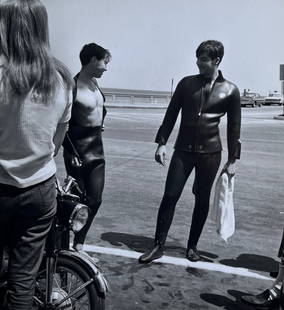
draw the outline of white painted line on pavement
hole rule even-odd
[[[150,145],[155,146],[155,142],[151,141],[148,142],[144,141],[135,140],[123,139],[119,139],[109,138],[105,137],[104,140],[104,141],[108,140],[107,141],[115,142],[113,143],[117,142],[126,143],[124,144],[130,145],[130,143],[137,144],[141,144],[145,145],[149,144]],[[118,130],[120,129],[115,129]]]
[[[131,156],[122,156],[108,155],[107,158],[115,158],[122,159],[133,160],[138,161],[136,160],[150,162],[155,162],[154,158],[147,158],[135,157],[135,155]]]
[[[175,265],[179,266],[188,267],[199,269],[219,272],[236,275],[259,279],[264,280],[272,280],[271,278],[260,275],[245,268],[227,266],[225,265],[215,263],[203,262],[191,262],[184,258],[178,258],[167,256],[163,256],[163,257],[154,261],[153,263],[163,263]],[[106,254],[125,257],[129,258],[138,259],[142,253],[122,249],[97,246],[89,245],[85,244],[83,248],[85,251],[90,252],[97,253]]]
[[[112,116],[114,115],[110,116],[112,115],[108,116],[113,119],[122,120],[124,121],[137,122],[137,119],[133,119],[126,116]]]

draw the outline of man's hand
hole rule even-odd
[[[82,162],[80,158],[79,159],[76,155],[72,155],[71,162],[71,164],[72,166],[77,168],[82,166]]]
[[[228,174],[233,175],[235,174],[236,170],[236,165],[235,161],[227,161],[227,162],[224,166],[221,172],[221,174],[225,172],[227,169]]]
[[[165,145],[161,145],[159,146],[158,146],[155,154],[155,158],[156,162],[160,163],[161,165],[165,166],[166,162],[166,147]]]

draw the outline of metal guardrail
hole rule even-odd
[[[122,104],[133,105],[137,104],[156,105],[168,105],[170,100],[171,96],[170,92],[164,91],[141,90],[127,89],[105,88],[101,88],[106,98],[106,104]]]

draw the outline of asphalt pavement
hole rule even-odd
[[[148,310],[165,309],[169,310],[208,309],[251,309],[239,303],[239,297],[245,294],[259,292],[273,283],[268,273],[277,269],[277,253],[282,233],[284,216],[283,211],[284,158],[283,121],[272,118],[282,113],[283,108],[278,106],[267,106],[259,108],[242,108],[242,154],[237,166],[234,197],[236,224],[235,234],[226,243],[219,238],[216,232],[216,224],[210,215],[204,228],[199,244],[199,249],[207,260],[206,264],[187,262],[184,258],[194,201],[191,191],[194,175],[190,177],[178,204],[172,226],[167,240],[165,258],[149,265],[139,265],[136,258],[145,250],[152,246],[157,212],[163,192],[167,169],[153,162],[156,146],[153,141],[166,109],[141,109],[109,108],[105,123],[105,130],[103,135],[106,159],[106,181],[102,205],[87,238],[86,250],[100,259],[100,264],[109,280],[112,291],[108,295],[106,301],[108,310]],[[220,124],[223,140],[223,154],[222,165],[226,160],[226,116]],[[169,163],[178,127],[176,125],[167,146]],[[63,179],[65,173],[61,153],[57,157],[59,178]]]

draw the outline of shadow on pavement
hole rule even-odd
[[[110,243],[111,245],[120,247],[123,245],[125,245],[133,251],[142,252],[152,249],[154,242],[153,238],[116,232],[108,232],[101,234],[101,239]],[[171,245],[172,242],[169,242],[169,245],[165,246],[165,250],[167,255],[176,256],[176,255],[184,257],[186,252],[186,248],[176,245]],[[204,256],[204,261],[213,262],[209,259],[215,259],[219,257],[215,254],[204,251],[199,251],[203,258]]]
[[[101,235],[101,239],[110,243],[111,245],[120,247],[123,245],[125,245],[132,250],[140,252],[143,252],[152,248],[154,243],[154,239],[147,237],[123,233],[113,232],[107,232],[102,234]]]
[[[241,291],[232,290],[228,290],[228,293],[232,296],[232,300],[230,297],[214,294],[204,293],[200,294],[200,298],[206,302],[218,307],[228,310],[252,310],[255,308],[242,303],[240,299],[241,296],[248,295],[247,293],[239,292]]]
[[[266,272],[273,272],[278,270],[278,265],[279,263],[273,259],[265,256],[253,254],[242,254],[237,257],[238,258],[232,259],[228,259],[220,260],[220,263],[228,266],[237,267],[241,267],[246,268],[252,270]]]

